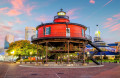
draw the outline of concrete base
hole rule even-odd
[[[48,64],[44,64],[44,66],[48,66]]]
[[[35,63],[36,67],[37,66],[41,65],[39,63]]]
[[[73,66],[73,64],[67,64],[67,66]]]
[[[81,65],[86,66],[87,66],[87,63],[84,63]]]

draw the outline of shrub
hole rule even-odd
[[[98,56],[94,58],[96,59],[94,60],[100,60],[100,57]]]
[[[106,56],[104,56],[103,59],[108,60],[108,57]]]
[[[120,56],[115,56],[115,60],[118,60],[120,57]]]

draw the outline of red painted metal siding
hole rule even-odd
[[[51,25],[45,25],[45,29],[46,27],[51,27],[51,34],[50,35],[44,35],[43,31],[44,29],[43,29],[44,26],[42,26],[38,28],[38,38],[41,38],[41,37],[66,37],[66,29],[67,27],[66,27],[66,24],[51,24]],[[81,26],[77,26],[77,25],[68,25],[68,28],[70,28],[70,37],[82,37],[82,29],[84,29],[84,31],[85,31],[85,28]],[[85,32],[84,33],[85,33]]]
[[[55,19],[54,22],[69,22],[69,20],[67,19],[61,18],[57,18],[59,19]]]

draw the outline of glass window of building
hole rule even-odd
[[[45,34],[45,35],[49,35],[51,32],[51,27],[46,27]]]
[[[84,38],[84,29],[82,29],[82,35]]]

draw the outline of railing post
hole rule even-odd
[[[48,42],[46,42],[46,62],[47,64],[47,59],[48,47]]]

